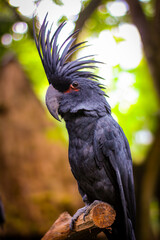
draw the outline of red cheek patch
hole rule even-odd
[[[78,88],[74,88],[71,84],[69,88],[69,89],[65,91],[65,93],[69,93],[73,91],[78,92],[80,90]]]

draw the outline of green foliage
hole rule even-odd
[[[88,31],[89,31],[90,35],[94,35],[93,34],[97,36],[100,32],[106,29],[108,29],[110,30],[118,26],[123,22],[130,22],[130,19],[128,14],[127,14],[122,17],[117,17],[113,16],[108,12],[106,2],[105,0],[105,3],[98,8],[92,15],[90,19],[89,19],[85,25],[86,26]]]
[[[62,1],[60,0],[53,0],[54,3],[58,5],[63,5]]]
[[[155,1],[153,0],[149,0],[151,1],[142,2],[141,5],[143,10],[145,14],[148,18],[152,18],[154,15],[155,11],[153,5],[154,7]]]
[[[149,148],[150,144],[137,143],[135,135],[138,131],[145,130],[151,131],[154,135],[155,130],[156,130],[158,110],[158,100],[156,97],[155,91],[150,73],[145,59],[143,59],[140,64],[136,69],[127,72],[134,74],[135,78],[135,82],[132,87],[137,91],[138,91],[139,95],[138,99],[136,103],[131,105],[126,113],[121,112],[119,106],[119,102],[111,111],[117,116],[119,124],[123,129],[129,141],[134,161],[138,163],[144,160],[144,156],[145,156]],[[115,74],[113,85],[113,89],[117,87],[115,83],[118,81],[118,74],[123,71],[119,66],[114,68]]]
[[[36,93],[41,100],[44,101],[44,92],[46,88],[48,85],[48,81],[45,74],[43,67],[36,48],[34,40],[27,37],[27,36],[23,36],[25,37],[21,40],[19,41],[13,41],[13,42],[10,49],[15,52],[15,53],[18,58],[18,59],[23,66],[25,71],[27,74]]]

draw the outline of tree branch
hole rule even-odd
[[[91,0],[86,8],[83,8],[85,9],[81,11],[78,18],[76,23],[75,30],[80,29],[84,26],[85,22],[89,19],[93,12],[95,11],[98,6],[102,4],[102,0]]]
[[[133,20],[133,22],[136,26],[139,31],[142,41],[145,54],[149,67],[150,71],[152,75],[155,88],[158,98],[160,98],[160,80],[159,82],[160,77],[159,64],[160,60],[159,43],[157,40],[158,39],[158,34],[156,31],[155,26],[152,21],[152,25],[150,27],[150,23],[147,20],[139,1],[137,0],[127,0],[125,1],[129,4],[131,16]],[[158,4],[157,2],[158,6],[159,8],[159,2]]]
[[[110,232],[111,230],[111,226],[113,223],[115,219],[116,214],[114,209],[108,204],[103,202],[99,203],[98,203],[94,206],[92,208],[90,212],[85,218],[85,220],[83,220],[83,214],[79,216],[79,217],[76,222],[75,225],[74,231],[71,231],[69,226],[72,218],[67,212],[62,213],[60,216],[45,235],[42,239],[43,240],[53,240],[51,239],[58,240],[72,239],[75,240],[85,239],[87,238],[88,240],[93,236],[97,235],[99,232],[103,231],[104,228],[109,230]]]
[[[160,1],[158,0],[156,0],[155,5],[155,19],[154,24],[157,32],[158,32],[157,36],[159,36],[160,32]]]
[[[144,173],[142,177],[141,195],[140,204],[140,212],[141,210],[140,219],[140,227],[141,225],[140,232],[140,239],[146,239],[144,240],[154,239],[154,238],[151,227],[150,226],[150,214],[149,210],[150,208],[150,204],[152,200],[152,197],[154,193],[156,186],[156,184],[158,181],[160,166],[160,149],[159,145],[160,141],[160,125],[159,125],[155,135],[155,138],[144,165]],[[152,234],[152,239],[151,237]]]
[[[84,26],[86,21],[90,18],[93,13],[97,8],[99,6],[102,4],[102,0],[91,0],[87,6],[79,13],[79,16],[76,22],[74,31],[81,30]],[[77,42],[78,37],[80,33],[80,32],[78,32],[76,36],[76,41],[73,43],[76,44]],[[73,57],[74,53],[69,59],[71,61]]]
[[[130,11],[133,22],[136,26],[140,33],[142,41],[145,47],[146,45],[148,46],[150,42],[150,31],[149,24],[146,18],[139,1],[137,0],[126,0],[130,8]]]

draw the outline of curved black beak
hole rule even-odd
[[[50,113],[56,120],[61,121],[59,118],[58,114],[59,102],[60,98],[62,95],[62,93],[61,93],[57,90],[50,84],[47,90],[46,97],[46,104],[48,109]]]

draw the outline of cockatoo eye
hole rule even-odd
[[[79,85],[77,81],[74,81],[71,85],[73,88],[77,88]]]
[[[78,85],[79,86],[78,82],[75,81],[71,84],[70,85],[67,91],[65,91],[65,93],[69,93],[75,91],[75,92],[79,91]]]

